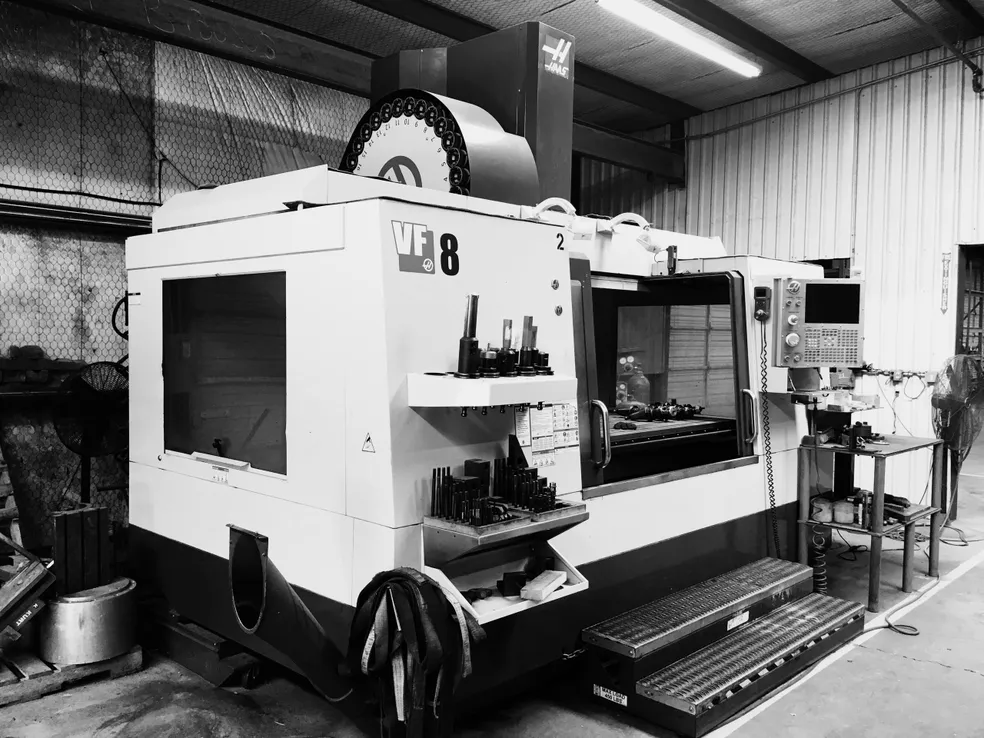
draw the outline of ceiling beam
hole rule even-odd
[[[573,130],[573,150],[579,154],[627,168],[643,171],[651,174],[658,179],[679,184],[684,182],[685,172],[685,162],[683,154],[669,149],[597,127],[575,122]]]
[[[102,0],[84,5],[77,0],[12,0],[34,9],[63,15],[268,70],[369,98],[372,56],[353,50],[333,45],[318,37],[263,23],[260,19],[226,11],[210,4],[191,0],[154,0],[153,10],[145,13],[145,4],[126,0]],[[683,181],[683,154],[665,148],[574,121],[573,147],[576,152],[629,168],[645,171],[660,179]]]
[[[589,65],[574,60],[574,84],[654,112],[661,116],[660,122],[679,120],[701,114],[702,110],[680,100],[662,94],[633,83]],[[500,29],[447,9],[426,0],[354,0],[359,4],[458,41],[467,41]]]
[[[719,7],[709,0],[655,0],[656,3],[719,36],[762,58],[773,65],[790,73],[806,82],[816,82],[834,77],[833,73],[796,52]]]
[[[978,12],[974,6],[967,0],[937,0],[937,3],[950,13],[953,17],[962,21],[970,32],[962,35],[969,37],[984,35],[984,15]]]

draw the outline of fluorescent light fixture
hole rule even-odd
[[[677,22],[654,11],[636,0],[596,0],[600,7],[664,39],[702,56],[746,77],[758,77],[761,73],[761,67],[749,62],[718,44],[699,35]]]

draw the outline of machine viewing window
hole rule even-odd
[[[596,483],[619,481],[736,458],[751,453],[745,438],[748,426],[741,390],[748,387],[747,351],[743,325],[744,310],[740,276],[710,275],[691,277],[668,277],[641,281],[638,290],[592,289],[598,400],[608,408],[611,460]]]
[[[861,284],[839,284],[807,283],[805,289],[804,322],[808,324],[826,323],[831,324],[860,324],[861,294]]]
[[[164,281],[163,290],[164,443],[167,450],[188,453],[197,452],[249,462],[253,468],[283,474],[287,472],[286,439],[286,274],[281,272]]]

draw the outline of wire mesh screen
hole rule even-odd
[[[144,126],[153,119],[153,42],[72,21],[3,1],[0,5],[0,163],[0,198],[129,213],[150,214],[149,202],[156,201],[153,147]],[[128,90],[128,98],[119,94],[120,86]]]
[[[363,98],[0,0],[0,199],[136,215],[151,215],[155,206],[178,192],[256,177],[309,163],[338,164],[352,130],[369,105]],[[112,308],[125,291],[123,239],[88,235],[70,228],[30,228],[0,225],[0,353],[10,346],[39,345],[49,357],[86,362],[119,360],[128,349],[111,327]],[[0,445],[21,514],[25,541],[30,547],[51,544],[50,514],[79,492],[79,458],[60,443],[52,426],[50,400],[35,398],[12,400],[9,395],[0,408]],[[92,502],[109,506],[115,523],[127,523],[126,460],[110,456],[92,460]]]
[[[158,145],[174,165],[164,168],[163,189],[165,198],[195,186],[220,184],[254,178],[271,172],[272,162],[287,151],[335,166],[340,160],[351,133],[369,105],[366,99],[176,47],[159,44],[156,51],[156,128]]]
[[[295,162],[338,164],[352,130],[369,105],[366,99],[236,63],[0,1],[0,131],[0,198],[145,215],[171,195],[203,185],[216,185],[262,176],[292,155]]]
[[[80,362],[119,361],[127,351],[126,342],[111,328],[112,308],[125,291],[122,239],[47,228],[0,225],[0,340],[3,353],[10,355],[9,346],[40,346],[49,358]],[[50,513],[60,509],[64,501],[79,493],[79,458],[59,441],[51,421],[51,398],[43,394],[31,395],[31,391],[56,387],[68,372],[51,372],[44,382],[31,382],[21,371],[0,373],[0,392],[4,398],[0,411],[0,445],[21,516],[22,531],[29,546],[50,544]],[[127,522],[126,469],[110,457],[93,460],[93,501],[108,506],[114,523]]]

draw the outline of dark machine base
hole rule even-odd
[[[226,559],[131,525],[129,529],[131,575],[146,594],[160,593],[166,598],[168,606],[186,618],[287,668],[299,673],[299,669],[288,658],[254,635],[243,632],[236,621],[229,584],[229,565]],[[346,652],[350,624],[355,612],[354,608],[296,587],[297,593],[325,630],[328,637],[341,653]]]
[[[457,704],[461,710],[475,709],[515,693],[523,687],[521,677],[561,661],[580,649],[582,628],[767,555],[768,516],[764,511],[578,567],[591,584],[586,591],[486,625],[487,640],[473,650],[474,673],[460,685]],[[229,589],[228,560],[133,526],[129,527],[131,575],[144,588],[163,593],[170,607],[190,620],[298,673],[299,668],[260,639],[242,632],[236,621]],[[339,650],[346,654],[349,629],[355,611],[352,607],[296,587],[297,592]],[[796,507],[795,502],[777,509],[785,554],[794,552]],[[645,521],[626,520],[626,525],[645,525]]]

